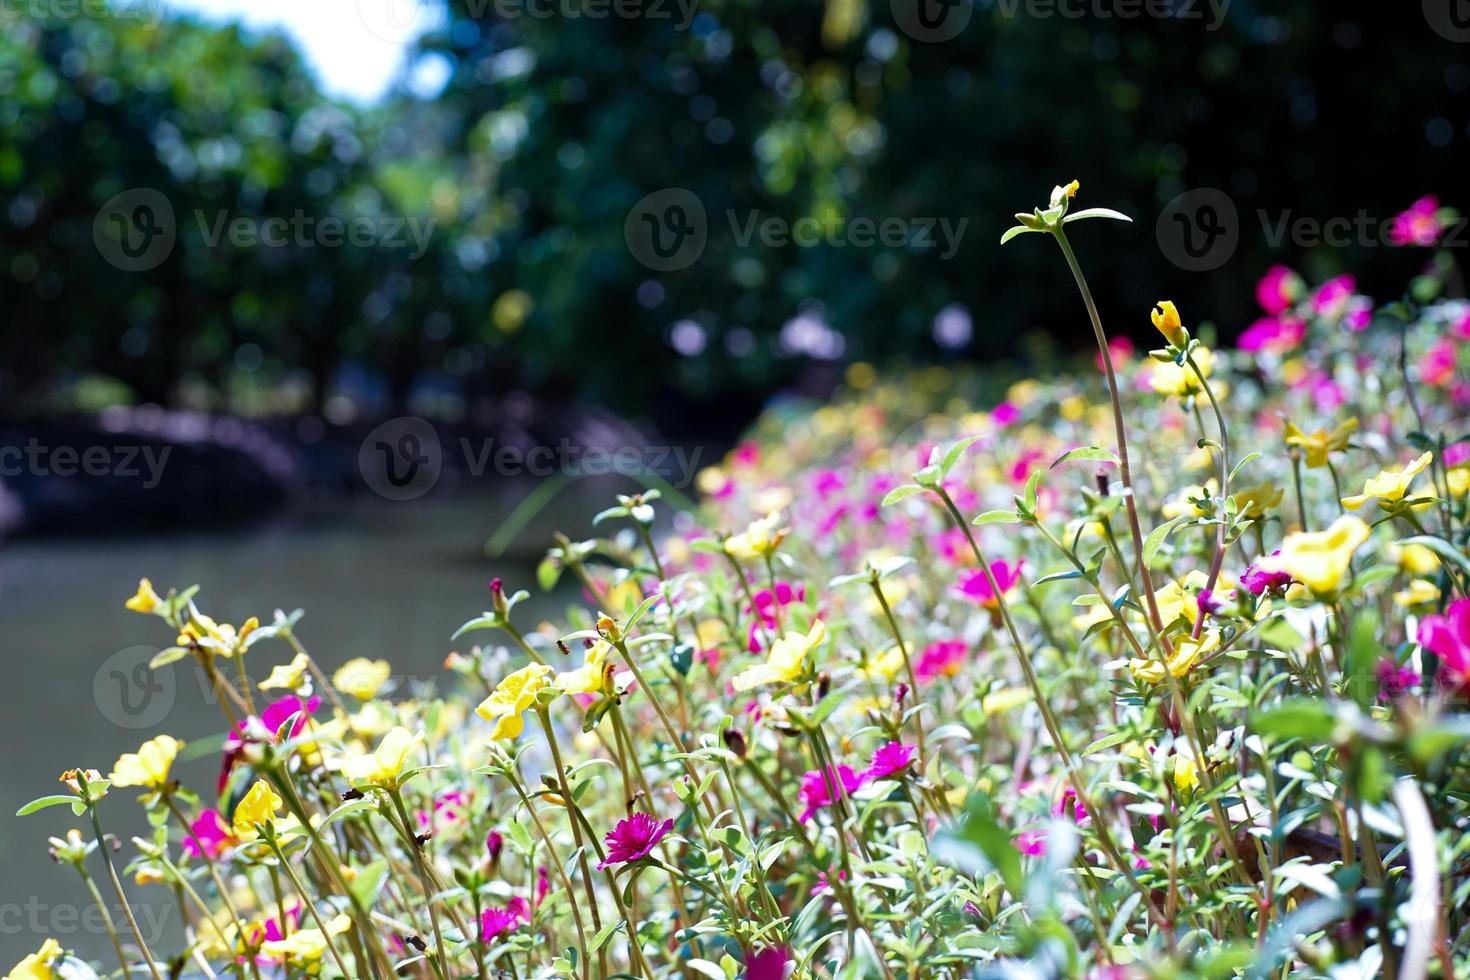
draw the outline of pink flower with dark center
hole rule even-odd
[[[210,808],[203,811],[190,825],[190,834],[185,837],[182,846],[185,853],[193,857],[205,856],[212,860],[220,855],[224,849],[235,842],[230,825],[217,810]]]
[[[1432,195],[1428,195],[1418,200],[1392,220],[1388,235],[1390,243],[1396,246],[1431,247],[1439,240],[1445,230],[1438,218],[1439,199]]]
[[[819,808],[832,805],[835,801],[833,793],[840,778],[842,790],[849,794],[861,787],[862,782],[848,765],[839,765],[835,771],[829,766],[825,773],[821,770],[808,771],[803,775],[799,793],[802,801],[807,806],[798,819],[803,823],[808,822]]]
[[[526,900],[518,895],[508,899],[505,907],[490,906],[484,909],[481,915],[481,942],[488,942],[497,937],[513,932],[530,919]]]
[[[913,758],[916,748],[899,742],[888,742],[876,750],[869,767],[859,775],[859,783],[865,783],[872,780],[890,778],[908,768]]]
[[[1262,567],[1263,563],[1260,559],[1250,565],[1242,576],[1241,581],[1245,588],[1254,595],[1260,595],[1265,592],[1279,593],[1285,590],[1292,582],[1292,577],[1288,572],[1268,567]],[[1270,557],[1275,558],[1280,554],[1279,550],[1272,553]]]
[[[1411,668],[1399,666],[1393,659],[1386,657],[1379,661],[1376,671],[1379,688],[1379,701],[1390,702],[1397,700],[1409,692],[1411,688],[1419,684],[1422,679],[1420,674]]]
[[[607,850],[607,856],[598,866],[599,870],[604,870],[612,865],[636,861],[648,855],[652,850],[673,828],[673,820],[669,819],[660,823],[649,814],[638,812],[618,822],[613,830],[606,835],[604,840]]]
[[[1259,304],[1266,313],[1274,317],[1289,309],[1295,302],[1302,288],[1301,280],[1294,271],[1284,265],[1277,265],[1270,268],[1256,286],[1256,297]]]
[[[954,676],[958,674],[967,659],[968,647],[964,641],[956,639],[937,641],[928,645],[921,653],[914,667],[917,679],[926,682],[942,676]]]
[[[786,973],[786,966],[790,959],[789,951],[775,947],[764,949],[751,955],[748,960],[745,980],[784,980]]]
[[[1470,598],[1462,598],[1451,603],[1445,613],[1425,616],[1419,625],[1417,639],[1420,644],[1437,655],[1441,662],[1441,678],[1447,687],[1464,694],[1470,694]]]
[[[983,571],[979,569],[972,569],[961,572],[955,589],[967,599],[985,608],[998,608],[999,599]],[[1020,562],[1012,563],[1006,560],[999,560],[991,563],[989,567],[1002,596],[1008,593],[1019,584],[1024,563]]]

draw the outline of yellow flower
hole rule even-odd
[[[304,967],[310,972],[313,965],[321,960],[328,950],[329,937],[347,932],[351,925],[350,919],[344,914],[339,914],[326,923],[326,935],[319,928],[306,928],[294,930],[286,939],[269,940],[261,944],[261,951],[268,956]]]
[[[295,655],[289,664],[275,666],[267,679],[259,683],[258,688],[262,690],[279,689],[295,690],[301,686],[309,666],[309,659],[305,653]]]
[[[1427,468],[1433,459],[1433,452],[1425,452],[1414,461],[1400,469],[1384,469],[1377,476],[1369,478],[1365,483],[1363,493],[1342,498],[1342,504],[1349,509],[1356,510],[1370,500],[1378,499],[1387,503],[1395,503],[1403,500],[1416,476]]]
[[[1172,760],[1172,777],[1177,791],[1182,793],[1192,789],[1198,784],[1198,771],[1194,760],[1186,755],[1176,753]]]
[[[275,792],[267,781],[259,779],[252,786],[245,796],[235,808],[232,819],[232,830],[235,837],[242,841],[254,840],[259,834],[258,825],[272,823],[276,812],[282,807],[283,801]]]
[[[765,517],[751,523],[743,533],[726,538],[725,546],[727,553],[738,559],[752,559],[771,555],[777,550],[787,533],[787,528],[778,528],[780,513],[772,511]]]
[[[1407,588],[1395,594],[1394,602],[1401,607],[1408,608],[1426,605],[1437,602],[1440,596],[1440,590],[1435,584],[1423,579],[1414,579],[1409,584]]]
[[[1168,395],[1189,396],[1203,391],[1203,386],[1193,367],[1188,364],[1181,366],[1171,361],[1154,361],[1151,385],[1156,392]],[[1206,378],[1211,377],[1213,366],[1213,355],[1207,348],[1199,347],[1191,355],[1201,374]]]
[[[5,980],[52,980],[56,975],[52,967],[62,958],[63,951],[58,941],[53,938],[47,938],[36,953],[28,955],[7,973]]]
[[[134,875],[135,884],[142,886],[164,883],[165,879],[163,874],[159,869],[145,866],[137,870]]]
[[[891,683],[896,680],[899,674],[904,668],[904,660],[902,651],[899,647],[894,646],[881,655],[870,660],[865,671],[865,676],[871,679],[881,679]]]
[[[153,613],[163,600],[157,594],[148,578],[141,578],[135,595],[125,601],[125,608],[140,613]]]
[[[1470,466],[1457,466],[1448,470],[1446,477],[1449,494],[1453,497],[1463,497],[1470,493]]]
[[[391,789],[396,787],[411,755],[423,741],[423,733],[412,733],[400,726],[391,729],[384,736],[375,751],[346,757],[343,762],[343,773],[353,783],[368,783]]]
[[[1420,544],[1398,545],[1389,546],[1389,554],[1403,573],[1410,575],[1432,575],[1438,572],[1440,565],[1439,557],[1428,548]]]
[[[583,665],[573,670],[559,673],[553,685],[567,694],[598,694],[603,691],[605,672],[604,667],[607,656],[612,647],[606,642],[598,639],[586,652]]]
[[[1298,532],[1290,534],[1283,540],[1279,554],[1261,560],[1258,564],[1264,569],[1285,571],[1318,594],[1334,593],[1350,567],[1351,560],[1359,547],[1368,540],[1371,533],[1369,526],[1355,515],[1343,515],[1325,531],[1312,533]]]
[[[258,618],[252,617],[246,620],[238,630],[232,625],[218,623],[208,616],[195,610],[191,614],[189,621],[183,626],[177,639],[177,644],[184,647],[197,646],[209,651],[218,656],[232,657],[241,652],[249,645],[245,641],[259,626]]]
[[[1357,429],[1359,424],[1357,417],[1353,417],[1346,420],[1330,431],[1320,429],[1309,435],[1303,432],[1293,423],[1287,422],[1285,428],[1285,442],[1288,446],[1299,449],[1303,452],[1306,464],[1310,468],[1319,468],[1327,466],[1330,452],[1344,451],[1348,446],[1352,435]]]
[[[1150,314],[1154,325],[1172,346],[1182,349],[1188,344],[1188,333],[1183,327],[1181,318],[1173,301],[1161,300]]]
[[[1232,490],[1240,514],[1245,517],[1260,518],[1280,504],[1284,495],[1284,491],[1275,487],[1272,483],[1266,482],[1257,486],[1243,489]]]
[[[1168,672],[1178,679],[1188,674],[1201,658],[1218,648],[1220,641],[1219,630],[1207,629],[1197,639],[1186,635],[1176,641],[1173,655],[1168,660]],[[1128,666],[1134,677],[1147,683],[1158,684],[1165,680],[1165,665],[1155,658],[1148,659],[1134,658],[1129,661]]]
[[[523,729],[522,713],[532,706],[538,693],[550,683],[549,677],[556,671],[549,666],[537,663],[532,663],[504,678],[492,693],[475,709],[482,718],[495,723],[491,735],[493,739],[513,739],[519,736]]]
[[[362,701],[368,701],[374,697],[391,675],[392,668],[388,661],[380,659],[375,661],[364,658],[354,658],[341,666],[333,675],[333,684],[337,689]]]
[[[806,658],[827,636],[825,624],[818,618],[806,635],[790,631],[772,645],[767,662],[750,668],[733,678],[734,689],[743,692],[763,685],[793,682],[801,676]]]
[[[981,705],[983,713],[988,717],[1003,713],[1018,707],[1031,699],[1031,693],[1028,688],[1018,687],[996,689],[983,697]]]
[[[171,767],[184,743],[168,735],[159,735],[143,744],[136,753],[127,753],[118,758],[109,777],[114,786],[121,788],[132,787],[146,787],[152,789],[160,789],[168,783]]]
[[[1203,485],[1186,486],[1174,497],[1164,503],[1162,510],[1164,517],[1171,519],[1184,516],[1202,517],[1208,516],[1214,512],[1214,507],[1207,502],[1212,501],[1217,491],[1214,481],[1208,481]],[[1206,506],[1202,507],[1199,501],[1206,501]]]

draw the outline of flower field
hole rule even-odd
[[[218,693],[225,743],[215,784],[184,787],[170,773],[183,743],[163,732],[117,759],[87,758],[21,814],[55,823],[57,863],[85,877],[105,910],[126,881],[172,891],[188,924],[186,946],[150,950],[130,913],[108,919],[116,960],[91,966],[51,939],[9,976],[753,978],[1465,976],[1470,970],[1470,312],[1433,256],[1437,204],[1419,202],[1396,231],[1430,260],[1400,300],[1376,304],[1345,277],[1314,284],[1279,266],[1259,282],[1260,318],[1231,350],[1204,343],[1206,312],[1162,300],[1154,309],[1096,311],[1068,232],[1087,218],[1089,247],[1099,247],[1116,212],[1074,209],[1075,182],[1017,221],[1005,247],[1056,249],[1056,288],[1075,286],[1099,343],[1068,374],[1018,381],[934,369],[883,379],[859,364],[830,404],[775,406],[725,461],[701,474],[697,508],[653,491],[612,501],[583,538],[557,538],[533,582],[491,582],[485,614],[460,626],[434,693],[411,697],[375,655],[327,672],[300,640],[295,615],[217,623],[209,591],[142,583],[128,608],[157,618],[166,661],[197,665]],[[556,623],[536,623],[518,607],[528,592],[566,580],[583,598]],[[138,805],[150,812],[154,834],[113,847],[108,812]],[[1157,327],[1158,350],[1141,351],[1106,330],[1122,318]]]

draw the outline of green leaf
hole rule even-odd
[[[1026,485],[1023,497],[1027,510],[1033,512],[1037,509],[1038,502],[1037,489],[1043,474],[1041,470],[1037,469],[1032,472]]]
[[[968,448],[982,437],[978,435],[963,438],[951,445],[946,451],[939,465],[939,470],[941,479],[946,476]]]
[[[1033,229],[1020,226],[1014,226],[1006,231],[999,242],[1003,246],[1013,239],[1023,234],[1039,231],[1039,229]]]
[[[924,492],[925,488],[915,484],[905,484],[894,488],[887,493],[881,502],[881,506],[887,506]]]
[[[992,510],[981,514],[972,521],[972,525],[981,526],[995,524],[1010,524],[1019,523],[1023,520],[1014,511],[1002,510]]]
[[[154,656],[149,663],[150,669],[157,669],[182,659],[190,654],[187,649],[179,647],[172,647],[163,650]]]
[[[1114,452],[1100,447],[1089,446],[1074,448],[1064,453],[1055,460],[1049,468],[1053,469],[1064,463],[1077,460],[1110,462],[1115,465],[1120,465],[1121,461]]]
[[[587,951],[589,956],[600,950],[615,932],[623,928],[624,924],[623,920],[617,920],[604,927],[593,938]]]
[[[1262,455],[1260,452],[1253,451],[1238,461],[1232,469],[1229,475],[1229,480],[1233,483],[1240,470],[1248,464]]]
[[[1090,208],[1067,215],[1061,223],[1066,224],[1092,218],[1104,218],[1131,223],[1132,219],[1128,216],[1112,209],[1104,208]]]
[[[1024,891],[1024,878],[1019,851],[1015,847],[1010,833],[998,823],[990,798],[978,790],[967,799],[964,815],[956,826],[938,831],[933,842],[933,854],[943,863],[972,875],[993,867],[1000,875],[1011,894],[1020,898]]]
[[[28,815],[49,807],[78,802],[77,797],[69,794],[64,795],[58,794],[44,796],[33,800],[21,807],[16,813],[17,817]]]
[[[1336,727],[1337,719],[1330,706],[1320,699],[1299,698],[1288,700],[1276,707],[1252,719],[1250,727],[1255,733],[1283,738],[1299,738],[1320,742],[1328,740]]]
[[[498,628],[501,624],[501,620],[498,614],[488,613],[467,622],[457,629],[451,637],[451,640],[457,639],[461,636],[469,632],[480,630]]]
[[[1145,539],[1143,547],[1143,559],[1145,564],[1151,566],[1167,538],[1180,523],[1187,519],[1187,515],[1175,518],[1152,530]]]

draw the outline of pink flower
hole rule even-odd
[[[1302,282],[1295,272],[1283,265],[1277,265],[1270,268],[1262,279],[1257,283],[1256,297],[1259,304],[1266,313],[1274,317],[1289,309],[1296,301],[1302,290]]]
[[[1445,613],[1425,616],[1419,626],[1417,639],[1420,644],[1437,655],[1441,661],[1441,677],[1446,686],[1470,694],[1470,598],[1462,598],[1451,603]]]
[[[954,639],[933,642],[922,651],[915,666],[915,673],[918,680],[927,682],[941,676],[956,676],[967,658],[968,648],[963,640]]]
[[[1291,350],[1299,346],[1305,336],[1306,329],[1305,322],[1295,317],[1271,318],[1259,319],[1243,332],[1238,342],[1240,349],[1247,351],[1264,351],[1280,354]]]
[[[1242,576],[1241,581],[1245,588],[1255,596],[1268,591],[1275,593],[1283,591],[1292,583],[1292,576],[1287,572],[1262,566],[1262,561],[1258,560],[1250,565]],[[1279,550],[1272,553],[1270,557],[1274,558],[1280,554]]]
[[[544,901],[550,890],[550,886],[548,870],[546,866],[542,865],[537,868],[534,898],[534,904],[538,907]]]
[[[1356,282],[1352,275],[1343,275],[1329,280],[1319,287],[1312,297],[1313,308],[1318,315],[1330,319],[1341,318],[1347,311],[1355,292]]]
[[[1385,657],[1379,661],[1376,670],[1379,687],[1379,701],[1394,701],[1406,694],[1411,688],[1420,683],[1422,679],[1419,673],[1408,667],[1401,667],[1391,658]]]
[[[1109,353],[1116,369],[1119,365],[1127,363],[1136,351],[1135,346],[1131,340],[1123,335],[1115,338],[1110,338],[1108,343]],[[1100,372],[1105,372],[1106,367],[1100,350],[1094,357],[1097,368]]]
[[[499,832],[492,829],[487,833],[486,840],[486,847],[490,860],[492,864],[497,863],[504,846],[504,836]]]
[[[300,734],[304,727],[308,716],[314,713],[321,703],[320,697],[314,695],[304,702],[296,695],[288,695],[271,703],[261,713],[259,721],[273,737],[291,716],[299,714],[290,731],[289,737],[295,737]]]
[[[288,734],[293,739],[305,728],[307,717],[314,713],[321,703],[320,697],[313,696],[304,702],[295,695],[288,695],[269,704],[258,717],[252,716],[236,723],[236,728],[227,735],[223,749],[221,770],[217,783],[217,791],[222,793],[233,769],[249,743],[274,743],[281,728],[293,715],[297,717]]]
[[[1456,343],[1448,339],[1441,339],[1419,360],[1418,367],[1421,380],[1430,385],[1442,388],[1456,377]]]
[[[205,809],[190,825],[190,835],[186,835],[182,846],[185,853],[193,857],[203,856],[213,860],[227,847],[235,842],[230,826],[216,809]]]
[[[1436,196],[1428,195],[1421,198],[1392,220],[1388,235],[1390,243],[1396,246],[1406,246],[1431,247],[1438,241],[1445,230],[1438,218],[1439,202]]]
[[[789,952],[783,949],[771,947],[752,954],[748,959],[745,980],[784,980],[787,964],[790,958]]]
[[[1017,835],[1014,841],[1015,846],[1023,855],[1032,856],[1040,856],[1046,854],[1046,848],[1044,835],[1035,831],[1024,831]]]
[[[1090,819],[1089,813],[1078,798],[1075,789],[1068,787],[1064,792],[1061,798],[1053,805],[1052,812],[1054,816],[1069,818],[1079,826],[1086,826]]]
[[[916,748],[899,742],[888,742],[876,750],[868,768],[859,775],[859,784],[873,780],[888,778],[903,771],[910,765]]]
[[[530,919],[526,900],[518,895],[509,899],[505,907],[490,906],[484,909],[481,915],[481,942],[488,942],[494,938],[512,932]]]
[[[799,794],[806,807],[798,819],[803,823],[808,822],[819,808],[831,805],[836,801],[832,793],[839,778],[843,789],[848,795],[861,787],[862,782],[848,765],[839,765],[835,771],[829,766],[825,773],[821,770],[808,771],[803,775]]]
[[[604,870],[612,865],[637,861],[648,855],[652,850],[673,828],[673,820],[669,819],[660,823],[649,814],[638,812],[618,822],[613,830],[606,835],[604,843],[607,849],[607,856],[598,866],[599,870]]]
[[[978,605],[988,608],[996,608],[999,604],[999,599],[982,570],[972,569],[961,573],[956,589],[961,595]],[[1011,563],[1005,560],[998,560],[990,564],[990,571],[1002,595],[1011,591],[1020,581],[1022,562]]]
[[[990,414],[990,421],[998,428],[1005,428],[1017,421],[1020,416],[1020,410],[1011,402],[1001,402]]]
[[[827,871],[820,871],[818,875],[816,884],[811,888],[809,894],[813,897],[835,894],[832,880]],[[846,878],[846,872],[840,869],[836,871],[835,877],[838,882],[844,882]]]

